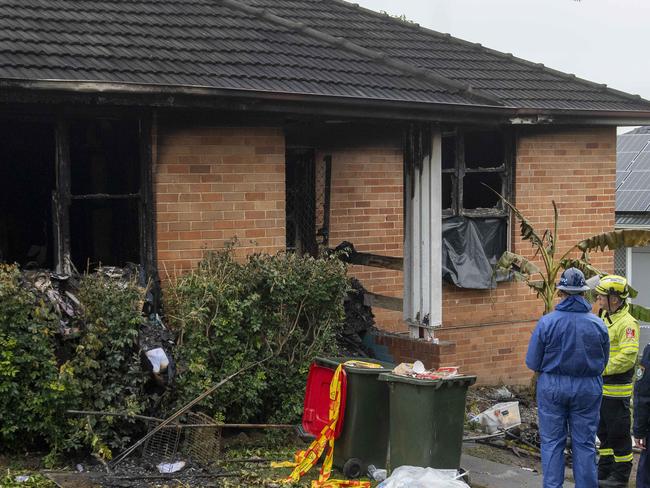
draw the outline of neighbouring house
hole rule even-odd
[[[532,327],[542,310],[541,303],[524,284],[493,279],[491,265],[506,248],[533,258],[533,248],[519,240],[518,226],[488,186],[509,197],[540,229],[550,224],[554,199],[561,214],[560,238],[567,243],[613,229],[616,169],[616,126],[650,124],[650,101],[337,0],[83,0],[6,0],[0,7],[0,182],[0,259],[65,271],[107,264],[141,263],[150,277],[165,277],[194,267],[206,250],[219,249],[236,236],[239,253],[291,250],[305,254],[349,241],[367,265],[350,267],[372,295],[378,323],[382,329],[397,334],[377,338],[399,360],[421,358],[431,365],[452,363],[478,375],[483,383],[528,381],[523,358]],[[612,253],[595,256],[595,265],[613,270]],[[434,334],[440,344],[426,341]]]
[[[650,126],[643,126],[618,136],[617,141],[616,201],[615,224],[617,229],[639,229],[650,230]],[[650,305],[650,246],[643,247],[622,249],[615,252],[615,270],[617,274],[627,277],[640,294],[633,301],[646,306]],[[650,342],[650,324],[641,324],[641,339],[642,343]]]

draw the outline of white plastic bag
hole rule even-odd
[[[166,371],[169,364],[169,360],[165,352],[162,348],[157,348],[150,350],[145,353],[150,362],[152,366],[153,373],[158,373]]]
[[[457,478],[459,477],[458,473],[454,470],[441,470],[428,467],[426,468],[410,466],[401,466],[393,471],[390,477],[378,485],[378,488],[469,488],[469,485]]]

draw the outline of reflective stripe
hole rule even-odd
[[[614,456],[614,452],[613,449],[609,448],[605,448],[607,449],[598,449],[598,454],[599,452],[600,456]]]
[[[619,385],[605,384],[603,386],[603,395],[610,397],[628,397],[632,395],[633,389],[633,384],[623,384]]]
[[[614,461],[617,463],[632,462],[633,458],[633,454],[631,452],[630,454],[622,456],[618,456],[614,455]]]

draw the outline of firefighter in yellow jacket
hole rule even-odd
[[[603,397],[600,413],[600,421],[597,434],[600,441],[598,475],[600,487],[627,487],[632,467],[632,454],[630,400],[633,390],[633,380],[639,349],[639,324],[630,314],[627,300],[629,293],[628,281],[620,276],[608,275],[601,278],[595,289],[598,297],[599,314],[608,329],[610,341],[610,351],[609,360],[603,374]]]

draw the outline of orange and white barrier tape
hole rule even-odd
[[[370,481],[343,480],[329,479],[331,474],[335,441],[335,430],[340,414],[342,375],[346,374],[344,369],[345,365],[368,368],[381,368],[380,364],[352,360],[338,365],[330,384],[328,424],[324,426],[318,438],[305,450],[296,452],[294,462],[288,462],[270,463],[273,468],[286,467],[294,467],[292,473],[281,482],[290,483],[299,481],[318,461],[327,447],[327,452],[317,480],[312,480],[311,488],[330,488],[351,487],[370,488]]]

